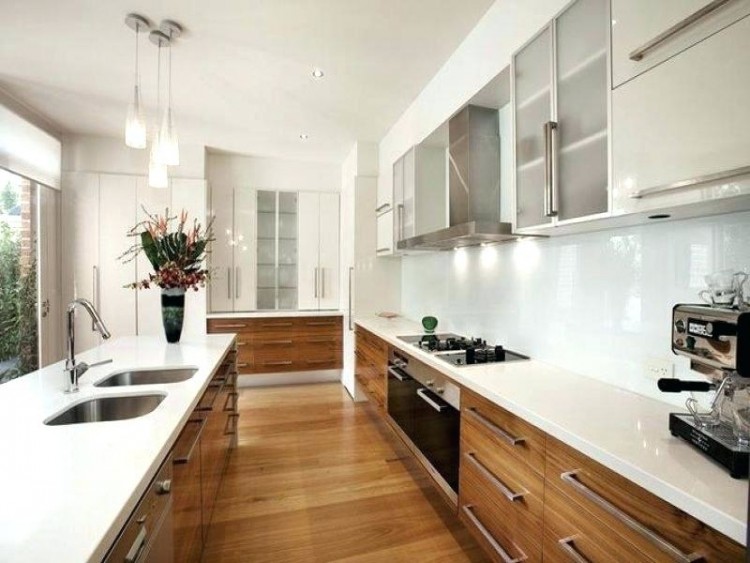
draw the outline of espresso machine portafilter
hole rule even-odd
[[[672,349],[675,354],[689,357],[691,369],[708,377],[708,381],[690,381],[674,379],[659,379],[658,386],[662,392],[701,392],[716,391],[709,412],[700,412],[698,401],[692,396],[685,401],[689,413],[670,413],[669,427],[672,434],[685,440],[728,469],[733,478],[747,477],[750,454],[750,312],[737,309],[697,305],[677,305],[673,308],[672,323]]]

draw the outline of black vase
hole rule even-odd
[[[179,342],[183,328],[185,297],[185,289],[173,288],[171,289],[163,289],[161,297],[162,313],[162,317],[166,338],[169,343],[174,343]]]

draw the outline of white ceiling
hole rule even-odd
[[[224,151],[310,160],[340,162],[355,140],[379,141],[485,12],[494,0],[143,0],[2,0],[2,32],[0,36],[0,87],[50,118],[65,132],[121,136],[133,77],[134,33],[122,23],[127,12],[138,12],[157,23],[163,18],[173,18],[185,26],[186,32],[173,48],[173,99],[181,141],[203,145]],[[144,100],[155,109],[156,49],[142,34],[140,43]],[[310,76],[314,67],[323,68],[327,76],[318,82]],[[309,135],[307,142],[299,139],[301,132]]]

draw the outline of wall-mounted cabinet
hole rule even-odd
[[[613,91],[613,146],[614,212],[619,215],[642,212],[669,211],[682,206],[689,206],[693,215],[711,212],[711,206],[726,205],[725,211],[740,210],[737,197],[750,194],[750,110],[745,94],[750,88],[750,17],[746,17],[617,88]],[[614,28],[613,41],[623,32],[627,37],[636,32],[621,28],[619,23]],[[748,7],[749,2],[730,2],[724,9],[734,14],[729,4]]]
[[[339,302],[339,196],[335,193],[300,192],[299,197],[299,265],[298,280],[300,309],[338,309]]]
[[[515,136],[516,229],[519,233],[543,232],[561,223],[574,222],[601,216],[609,211],[609,107],[610,91],[609,68],[609,3],[605,0],[578,0],[569,6],[512,57],[512,96]]]

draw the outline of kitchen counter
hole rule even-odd
[[[424,333],[421,324],[401,317],[389,320],[373,316],[355,319],[356,324],[443,373],[461,385],[479,394],[625,477],[743,545],[746,541],[748,480],[733,480],[726,471],[680,439],[672,437],[668,429],[668,414],[676,409],[668,404],[535,360],[459,367],[452,366],[417,348],[398,340],[398,336]]]
[[[48,561],[63,562],[101,561],[175,441],[234,339],[234,334],[184,338],[180,344],[168,344],[158,337],[129,337],[112,340],[99,347],[77,355],[77,360],[89,363],[112,358],[114,363],[92,368],[80,378],[80,392],[66,395],[63,361],[0,386],[0,500],[0,560],[17,563]],[[122,421],[46,426],[44,421],[73,404],[94,396],[133,395],[157,391],[166,393],[166,397],[154,411],[142,417]],[[188,381],[165,385],[145,385],[117,388],[95,388],[92,384],[113,372],[128,368],[193,366],[199,371]]]
[[[336,310],[288,310],[286,311],[263,311],[241,312],[213,313],[207,314],[207,319],[226,319],[249,318],[263,318],[286,317],[306,317],[329,316],[342,316],[343,312]]]

